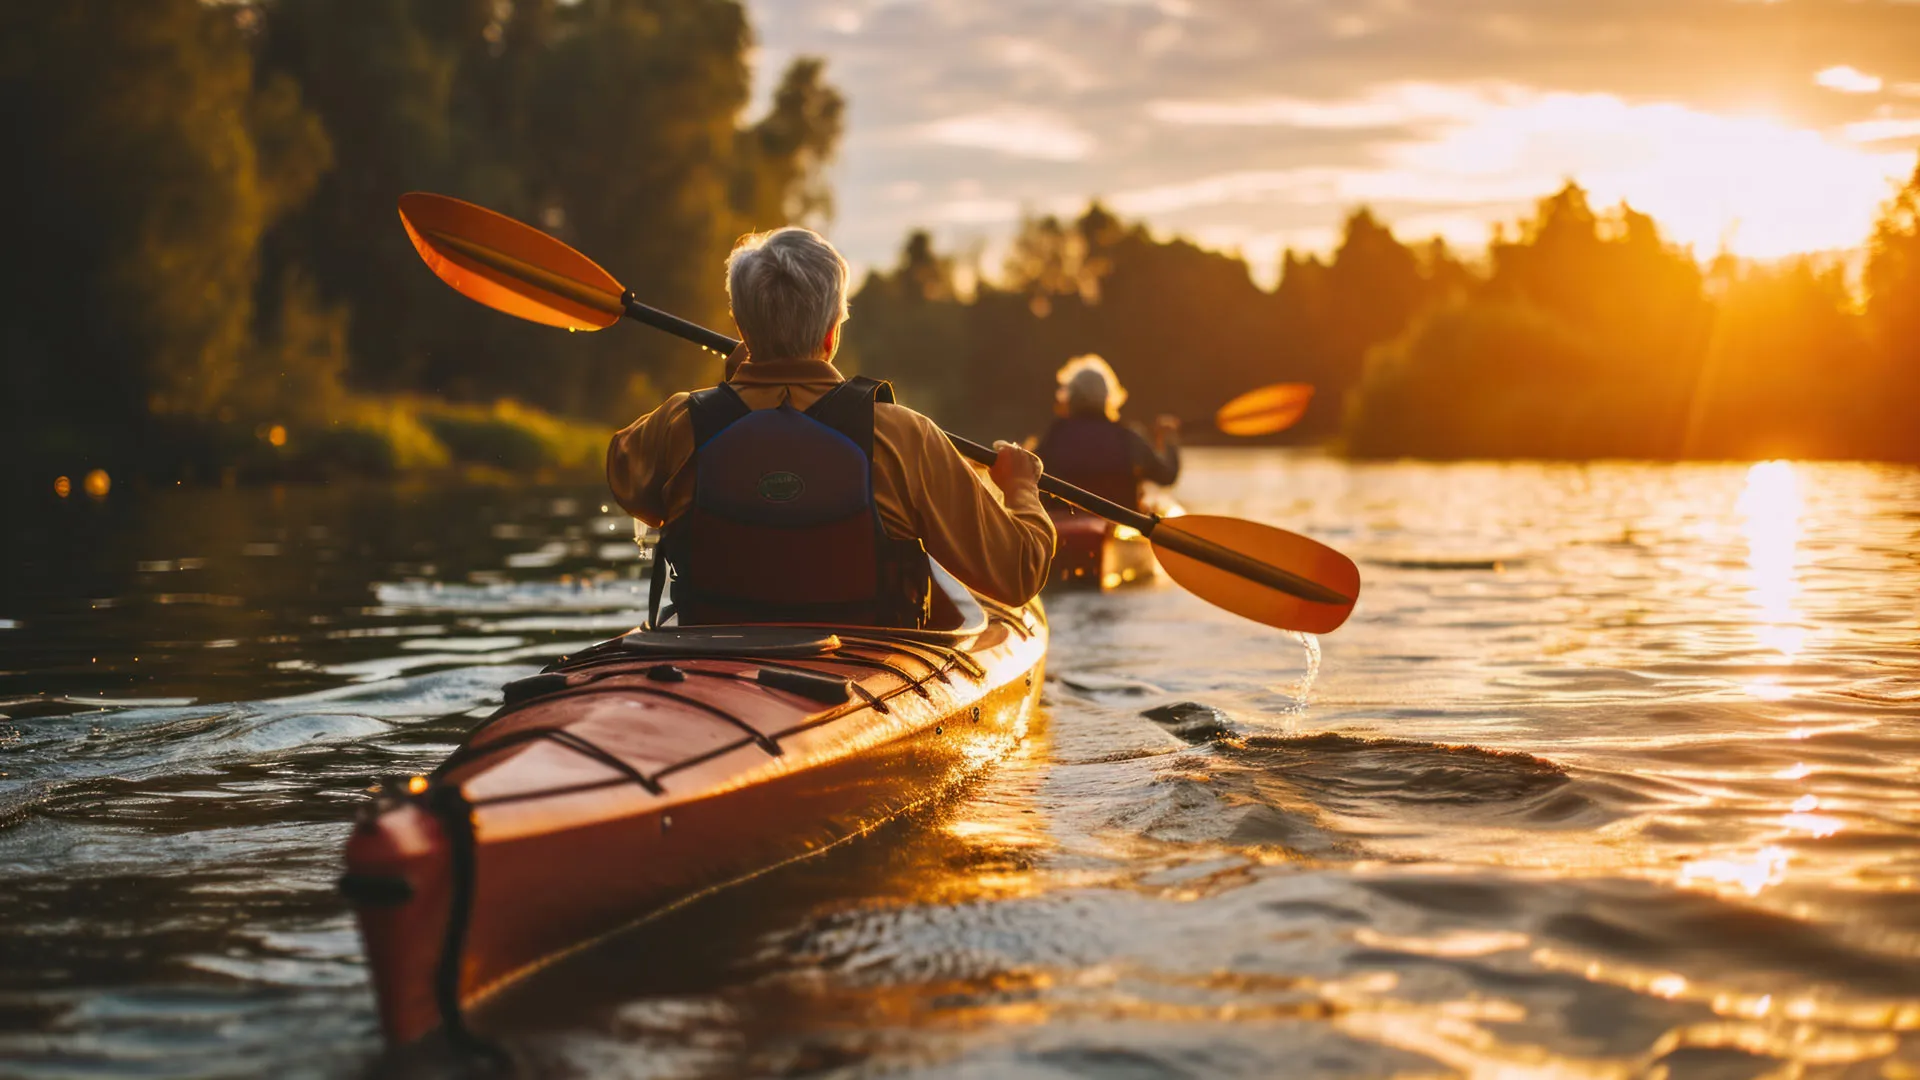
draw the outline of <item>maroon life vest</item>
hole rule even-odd
[[[1138,507],[1141,493],[1141,483],[1130,451],[1126,428],[1102,416],[1079,415],[1057,419],[1042,437],[1035,451],[1042,460],[1047,473],[1126,507]]]
[[[927,618],[931,568],[921,542],[887,537],[872,497],[872,463],[875,401],[893,401],[889,384],[856,376],[831,389],[803,413],[785,402],[775,408],[752,410],[727,383],[690,394],[688,407],[694,435],[694,490],[691,508],[664,527],[655,565],[655,609],[666,573],[672,575],[674,608],[682,625],[746,622],[821,623],[921,627]]]

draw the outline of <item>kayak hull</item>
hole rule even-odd
[[[456,1038],[472,1030],[474,1012],[495,994],[546,965],[619,931],[713,891],[851,839],[944,792],[1005,754],[1025,735],[1041,684],[1048,630],[1037,606],[1014,610],[981,601],[964,632],[941,634],[858,629],[745,627],[633,634],[593,648],[509,689],[508,704],[481,725],[433,776],[376,798],[349,838],[343,886],[355,903],[388,1041],[407,1044],[443,1026]]]

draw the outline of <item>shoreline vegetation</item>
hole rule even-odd
[[[257,0],[249,3],[73,1],[7,6],[0,18],[0,97],[18,166],[0,175],[0,197],[17,210],[16,285],[0,298],[0,479],[39,488],[93,471],[158,484],[434,474],[543,475],[597,472],[608,434],[676,388],[712,381],[719,363],[688,344],[641,332],[569,336],[495,317],[449,294],[420,264],[395,221],[394,200],[406,190],[444,191],[539,225],[614,267],[647,301],[708,325],[727,326],[717,270],[738,234],[792,222],[824,228],[835,209],[825,174],[841,140],[845,103],[817,58],[794,59],[761,115],[749,116],[751,27],[736,0]],[[1276,444],[1321,444],[1356,458],[1920,459],[1920,171],[1887,201],[1863,259],[1814,255],[1765,265],[1678,248],[1632,207],[1595,208],[1573,181],[1470,256],[1437,241],[1405,242],[1368,209],[1355,209],[1330,257],[1287,253],[1275,288],[1257,286],[1243,259],[1118,218],[1095,199],[1079,217],[1024,220],[1001,267],[909,235],[896,262],[858,283],[842,367],[898,381],[903,399],[963,433],[1017,438],[1047,423],[1054,370],[1072,354],[1104,353],[1144,411],[1200,416],[1251,386],[1283,380],[1316,384],[1314,409]]]
[[[1539,200],[1531,218],[1495,229],[1485,253],[1467,258],[1437,239],[1406,243],[1365,207],[1352,212],[1330,258],[1287,252],[1275,289],[1258,288],[1241,259],[1119,219],[1096,200],[1077,219],[1039,218],[1024,222],[1004,270],[992,277],[937,251],[925,232],[910,237],[894,267],[870,275],[856,297],[846,347],[861,371],[901,381],[909,401],[962,431],[1034,431],[1046,422],[1054,368],[1070,354],[1095,351],[1112,363],[1134,400],[1177,415],[1202,415],[1246,388],[1280,380],[1314,383],[1315,403],[1298,426],[1268,444],[1321,443],[1351,458],[1733,460],[1788,458],[1920,461],[1920,168],[1884,205],[1857,284],[1843,255],[1809,255],[1765,264],[1722,255],[1707,261],[1665,239],[1656,221],[1626,205],[1596,210],[1577,182]]]

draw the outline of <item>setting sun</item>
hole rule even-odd
[[[1159,102],[1150,111],[1161,122],[1198,127],[1335,129],[1366,128],[1419,134],[1375,145],[1367,165],[1236,173],[1114,195],[1116,208],[1155,216],[1215,205],[1277,200],[1324,206],[1425,204],[1429,208],[1397,222],[1408,235],[1435,232],[1464,247],[1485,243],[1489,224],[1484,207],[1530,199],[1573,177],[1589,190],[1598,205],[1624,201],[1662,222],[1673,238],[1706,256],[1724,247],[1740,255],[1762,258],[1858,246],[1868,236],[1876,209],[1913,164],[1909,153],[1875,150],[1759,114],[1723,115],[1669,103],[1631,104],[1611,94],[1544,93],[1513,85],[1452,86],[1397,83],[1353,99],[1318,103],[1300,99]]]

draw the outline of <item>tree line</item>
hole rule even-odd
[[[1201,418],[1239,392],[1274,381],[1316,384],[1315,405],[1284,441],[1331,441],[1355,457],[1920,458],[1920,174],[1884,205],[1857,289],[1840,260],[1809,256],[1766,265],[1719,255],[1703,266],[1690,251],[1667,240],[1654,220],[1626,205],[1598,211],[1575,182],[1540,200],[1530,218],[1496,230],[1484,257],[1467,260],[1439,240],[1405,243],[1367,209],[1354,210],[1329,258],[1286,252],[1276,288],[1258,288],[1243,260],[1122,220],[1096,201],[1073,221],[1046,216],[1026,220],[997,274],[937,250],[924,231],[909,236],[894,266],[870,274],[856,297],[846,342],[853,364],[900,382],[905,398],[964,430],[995,435],[1036,431],[1048,421],[1053,371],[1069,356],[1092,351],[1108,358],[1142,410]]]
[[[402,417],[370,396],[417,392],[479,403],[506,396],[545,410],[604,421],[627,418],[712,365],[694,347],[647,334],[567,338],[485,314],[446,292],[419,264],[395,218],[396,195],[417,188],[454,194],[536,223],[588,249],[654,302],[702,320],[725,319],[716,267],[741,232],[823,218],[831,207],[822,171],[841,135],[843,102],[816,59],[794,61],[762,115],[748,117],[750,27],[737,0],[64,0],[0,8],[0,124],[10,149],[0,200],[9,210],[13,288],[0,292],[0,447],[11,469],[23,463],[231,456],[275,431],[294,446],[343,437],[343,418],[391,453]]]
[[[823,170],[840,141],[845,103],[814,58],[791,63],[763,112],[749,116],[751,32],[739,0],[65,0],[0,5],[0,130],[12,152],[0,180],[14,270],[0,296],[0,475],[47,476],[107,462],[164,477],[257,460],[269,474],[308,453],[377,471],[406,463],[591,464],[606,429],[718,370],[711,357],[660,334],[561,335],[488,314],[451,294],[420,266],[393,216],[396,195],[421,188],[461,196],[538,224],[592,253],[650,301],[699,321],[727,325],[718,267],[738,234],[790,222],[825,223],[834,208]],[[1315,383],[1316,404],[1286,440],[1334,442],[1356,456],[1920,457],[1920,171],[1884,208],[1861,273],[1816,257],[1763,266],[1720,256],[1703,264],[1632,207],[1598,208],[1571,182],[1470,258],[1437,240],[1408,243],[1366,208],[1353,211],[1331,256],[1286,254],[1275,288],[1257,286],[1241,257],[1160,235],[1093,202],[1079,217],[1024,221],[1002,266],[939,250],[924,231],[907,236],[896,263],[869,274],[855,295],[842,366],[896,379],[905,400],[976,436],[1026,435],[1048,421],[1054,369],[1077,353],[1103,353],[1130,386],[1136,410],[1202,417],[1238,392],[1277,380]]]

